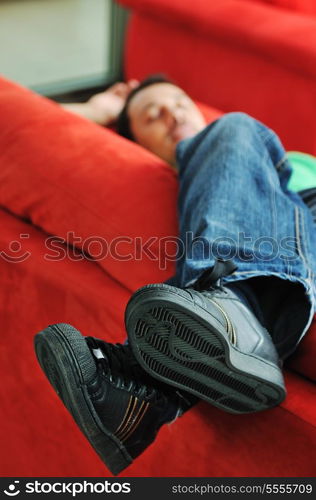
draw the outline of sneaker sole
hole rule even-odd
[[[35,352],[41,367],[47,378],[85,436],[112,474],[116,475],[132,463],[132,459],[123,445],[116,437],[103,426],[91,402],[86,385],[96,376],[96,365],[82,334],[70,325],[59,324],[50,326],[37,334],[34,339]]]
[[[186,391],[230,413],[239,414],[258,412],[278,405],[284,400],[286,393],[281,370],[263,359],[240,351],[229,342],[225,329],[221,330],[211,314],[193,302],[188,292],[161,283],[160,285],[148,285],[142,288],[133,295],[126,308],[125,321],[131,348],[140,365],[154,378]]]

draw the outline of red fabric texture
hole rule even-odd
[[[279,7],[299,12],[300,13],[316,16],[316,5],[315,0],[256,0],[258,1],[275,6],[275,7]],[[248,1],[254,1],[250,0]]]
[[[316,104],[316,19],[283,10],[282,15],[272,6],[246,0],[222,0],[218,2],[199,0],[193,3],[176,0],[121,0],[121,3],[132,8],[132,13],[125,54],[126,77],[142,78],[150,73],[164,72],[169,75],[194,98],[225,111],[245,111],[270,126],[277,132],[288,149],[316,153],[316,123],[314,115]]]

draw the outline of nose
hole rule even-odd
[[[182,109],[177,106],[170,103],[171,104],[166,104],[162,105],[161,109],[161,113],[164,120],[167,126],[171,128],[171,127],[184,122],[184,113]]]

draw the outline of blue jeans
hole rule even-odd
[[[244,113],[229,113],[209,125],[194,137],[180,142],[177,147],[177,158],[180,188],[178,202],[180,239],[183,245],[179,252],[175,276],[169,283],[182,288],[192,285],[204,270],[213,266],[216,258],[232,259],[239,269],[223,280],[226,282],[246,280],[254,283],[259,278],[275,278],[270,283],[270,303],[268,308],[272,309],[271,297],[274,289],[279,290],[275,282],[282,283],[283,300],[279,307],[280,318],[277,332],[271,332],[276,344],[280,343],[283,357],[289,355],[306,332],[311,322],[315,309],[316,287],[315,277],[316,263],[316,231],[310,211],[298,195],[288,190],[287,185],[292,171],[281,142],[274,132]],[[290,344],[285,340],[292,337]]]

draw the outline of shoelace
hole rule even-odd
[[[205,270],[198,279],[192,287],[197,291],[205,291],[218,288],[224,290],[222,283],[222,278],[231,274],[237,270],[237,267],[232,260],[224,260],[217,258],[215,262],[214,266]]]
[[[85,337],[88,346],[91,350],[100,349],[104,357],[94,357],[98,366],[99,366],[115,385],[120,386],[132,391],[138,396],[156,402],[162,398],[166,399],[164,394],[152,386],[148,382],[149,377],[140,367],[132,354],[129,346],[121,344],[112,344],[93,337]]]

